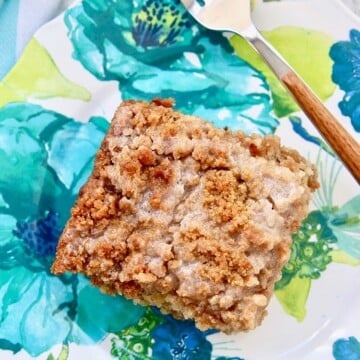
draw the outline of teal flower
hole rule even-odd
[[[350,116],[352,125],[357,132],[360,132],[360,32],[354,29],[350,31],[350,40],[337,42],[331,47],[330,55],[334,62],[332,76],[333,80],[345,93],[343,100],[339,103],[339,107],[344,116]]]
[[[235,55],[228,41],[222,34],[208,31],[194,23],[177,0],[153,0],[127,1],[85,0],[80,4],[65,13],[65,23],[69,30],[69,36],[74,48],[74,57],[82,63],[85,68],[102,81],[114,80],[119,82],[119,88],[124,99],[132,98],[149,100],[155,97],[172,97],[176,99],[177,108],[189,113],[201,116],[214,122],[217,126],[243,130],[249,132],[272,133],[279,122],[271,116],[270,92],[263,76]]]
[[[68,344],[72,342],[83,344],[93,343],[101,340],[110,332],[118,331],[137,320],[142,315],[142,309],[121,298],[104,296],[83,277],[69,274],[61,277],[52,276],[49,269],[52,262],[58,238],[69,215],[69,211],[80,187],[90,173],[93,157],[107,128],[107,122],[101,118],[93,118],[87,123],[80,123],[54,112],[45,110],[39,106],[28,104],[12,104],[0,110],[0,162],[2,170],[0,174],[0,303],[0,348],[16,352],[23,349],[31,355],[36,356],[48,350],[56,344]]]

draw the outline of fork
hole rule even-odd
[[[262,35],[252,22],[250,0],[181,0],[182,3],[196,21],[205,27],[212,30],[231,32],[241,36],[257,51],[294,98],[305,113],[345,165],[358,183],[360,183],[360,145],[347,131],[295,71],[277,51]]]

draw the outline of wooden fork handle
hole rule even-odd
[[[299,104],[304,112],[313,123],[339,157],[347,167],[359,184],[360,182],[360,145],[345,129],[312,91],[293,70],[290,70],[282,76],[281,80],[288,89]]]
[[[253,24],[248,28],[238,33],[245,37],[257,52],[262,56],[265,61],[293,96],[304,112],[312,122],[345,165],[349,170],[358,183],[360,183],[360,146],[352,136],[345,129],[330,112],[321,101],[296,73],[287,62],[267,40],[262,35]]]

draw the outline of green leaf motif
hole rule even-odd
[[[60,353],[57,360],[67,360],[69,355],[69,347],[67,345],[63,345]]]
[[[358,259],[341,250],[333,250],[331,253],[332,261],[336,263],[349,265],[354,266],[360,266],[360,259]]]
[[[305,306],[307,301],[310,290],[311,284],[311,280],[308,278],[304,278],[294,277],[286,286],[282,288],[275,291],[275,296],[279,301],[286,313],[295,318],[300,322],[304,321],[306,314],[306,310]]]
[[[12,102],[22,102],[26,101],[25,97],[21,95],[14,90],[5,85],[3,82],[0,82],[0,107]]]
[[[332,62],[328,55],[330,48],[333,43],[333,39],[328,35],[321,32],[292,26],[283,26],[270,31],[264,31],[263,34],[304,79],[322,100],[329,98],[333,93],[336,88],[331,79],[332,69]],[[277,116],[283,117],[299,110],[298,106],[287,92],[273,73],[267,66],[258,54],[239,36],[232,36],[231,43],[234,47],[237,54],[264,75],[269,85],[273,96],[274,104],[274,110]]]
[[[354,266],[360,266],[360,196],[356,196],[346,203],[340,208],[332,206],[331,193],[326,196],[327,201],[322,209],[310,212],[308,216],[303,222],[297,232],[293,235],[293,239],[291,255],[289,261],[282,270],[282,277],[275,285],[275,294],[285,311],[290,315],[295,317],[298,321],[302,321],[306,314],[305,307],[310,288],[311,280],[319,278],[322,272],[326,270],[328,264],[332,262]],[[326,192],[327,184],[322,190]]]
[[[326,213],[317,210],[311,212],[303,222],[297,232],[293,235],[292,240],[291,255],[289,260],[282,271],[282,277],[275,285],[276,289],[280,289],[288,285],[294,277],[313,279],[317,279],[326,268],[328,264],[332,261],[331,256],[331,251],[337,241],[337,239],[328,224],[328,218]]]
[[[118,336],[111,339],[112,346],[111,350],[111,354],[119,360],[151,360],[151,350],[153,343],[151,333],[154,328],[164,320],[155,314],[150,308],[147,308],[145,314],[135,325],[131,326],[116,334]]]
[[[17,63],[0,84],[0,107],[11,102],[27,101],[29,97],[40,99],[45,99],[55,97],[61,97],[65,98],[78,99],[86,101],[90,100],[91,96],[88,90],[81,86],[76,84],[68,79],[62,74],[46,49],[34,38],[32,38]]]

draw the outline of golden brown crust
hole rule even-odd
[[[157,99],[150,103],[135,101],[124,101],[118,109],[108,132],[97,155],[93,172],[88,181],[81,190],[70,219],[61,237],[52,271],[57,274],[68,271],[85,273],[93,283],[109,293],[119,293],[146,305],[156,305],[163,311],[181,319],[193,318],[200,329],[216,328],[227,333],[252,329],[262,322],[276,280],[280,277],[281,267],[288,261],[292,233],[306,215],[311,192],[318,187],[315,168],[295,151],[281,147],[278,137],[253,135],[248,137],[240,132],[234,133],[214,126],[196,117],[184,115],[172,109],[173,101]]]

